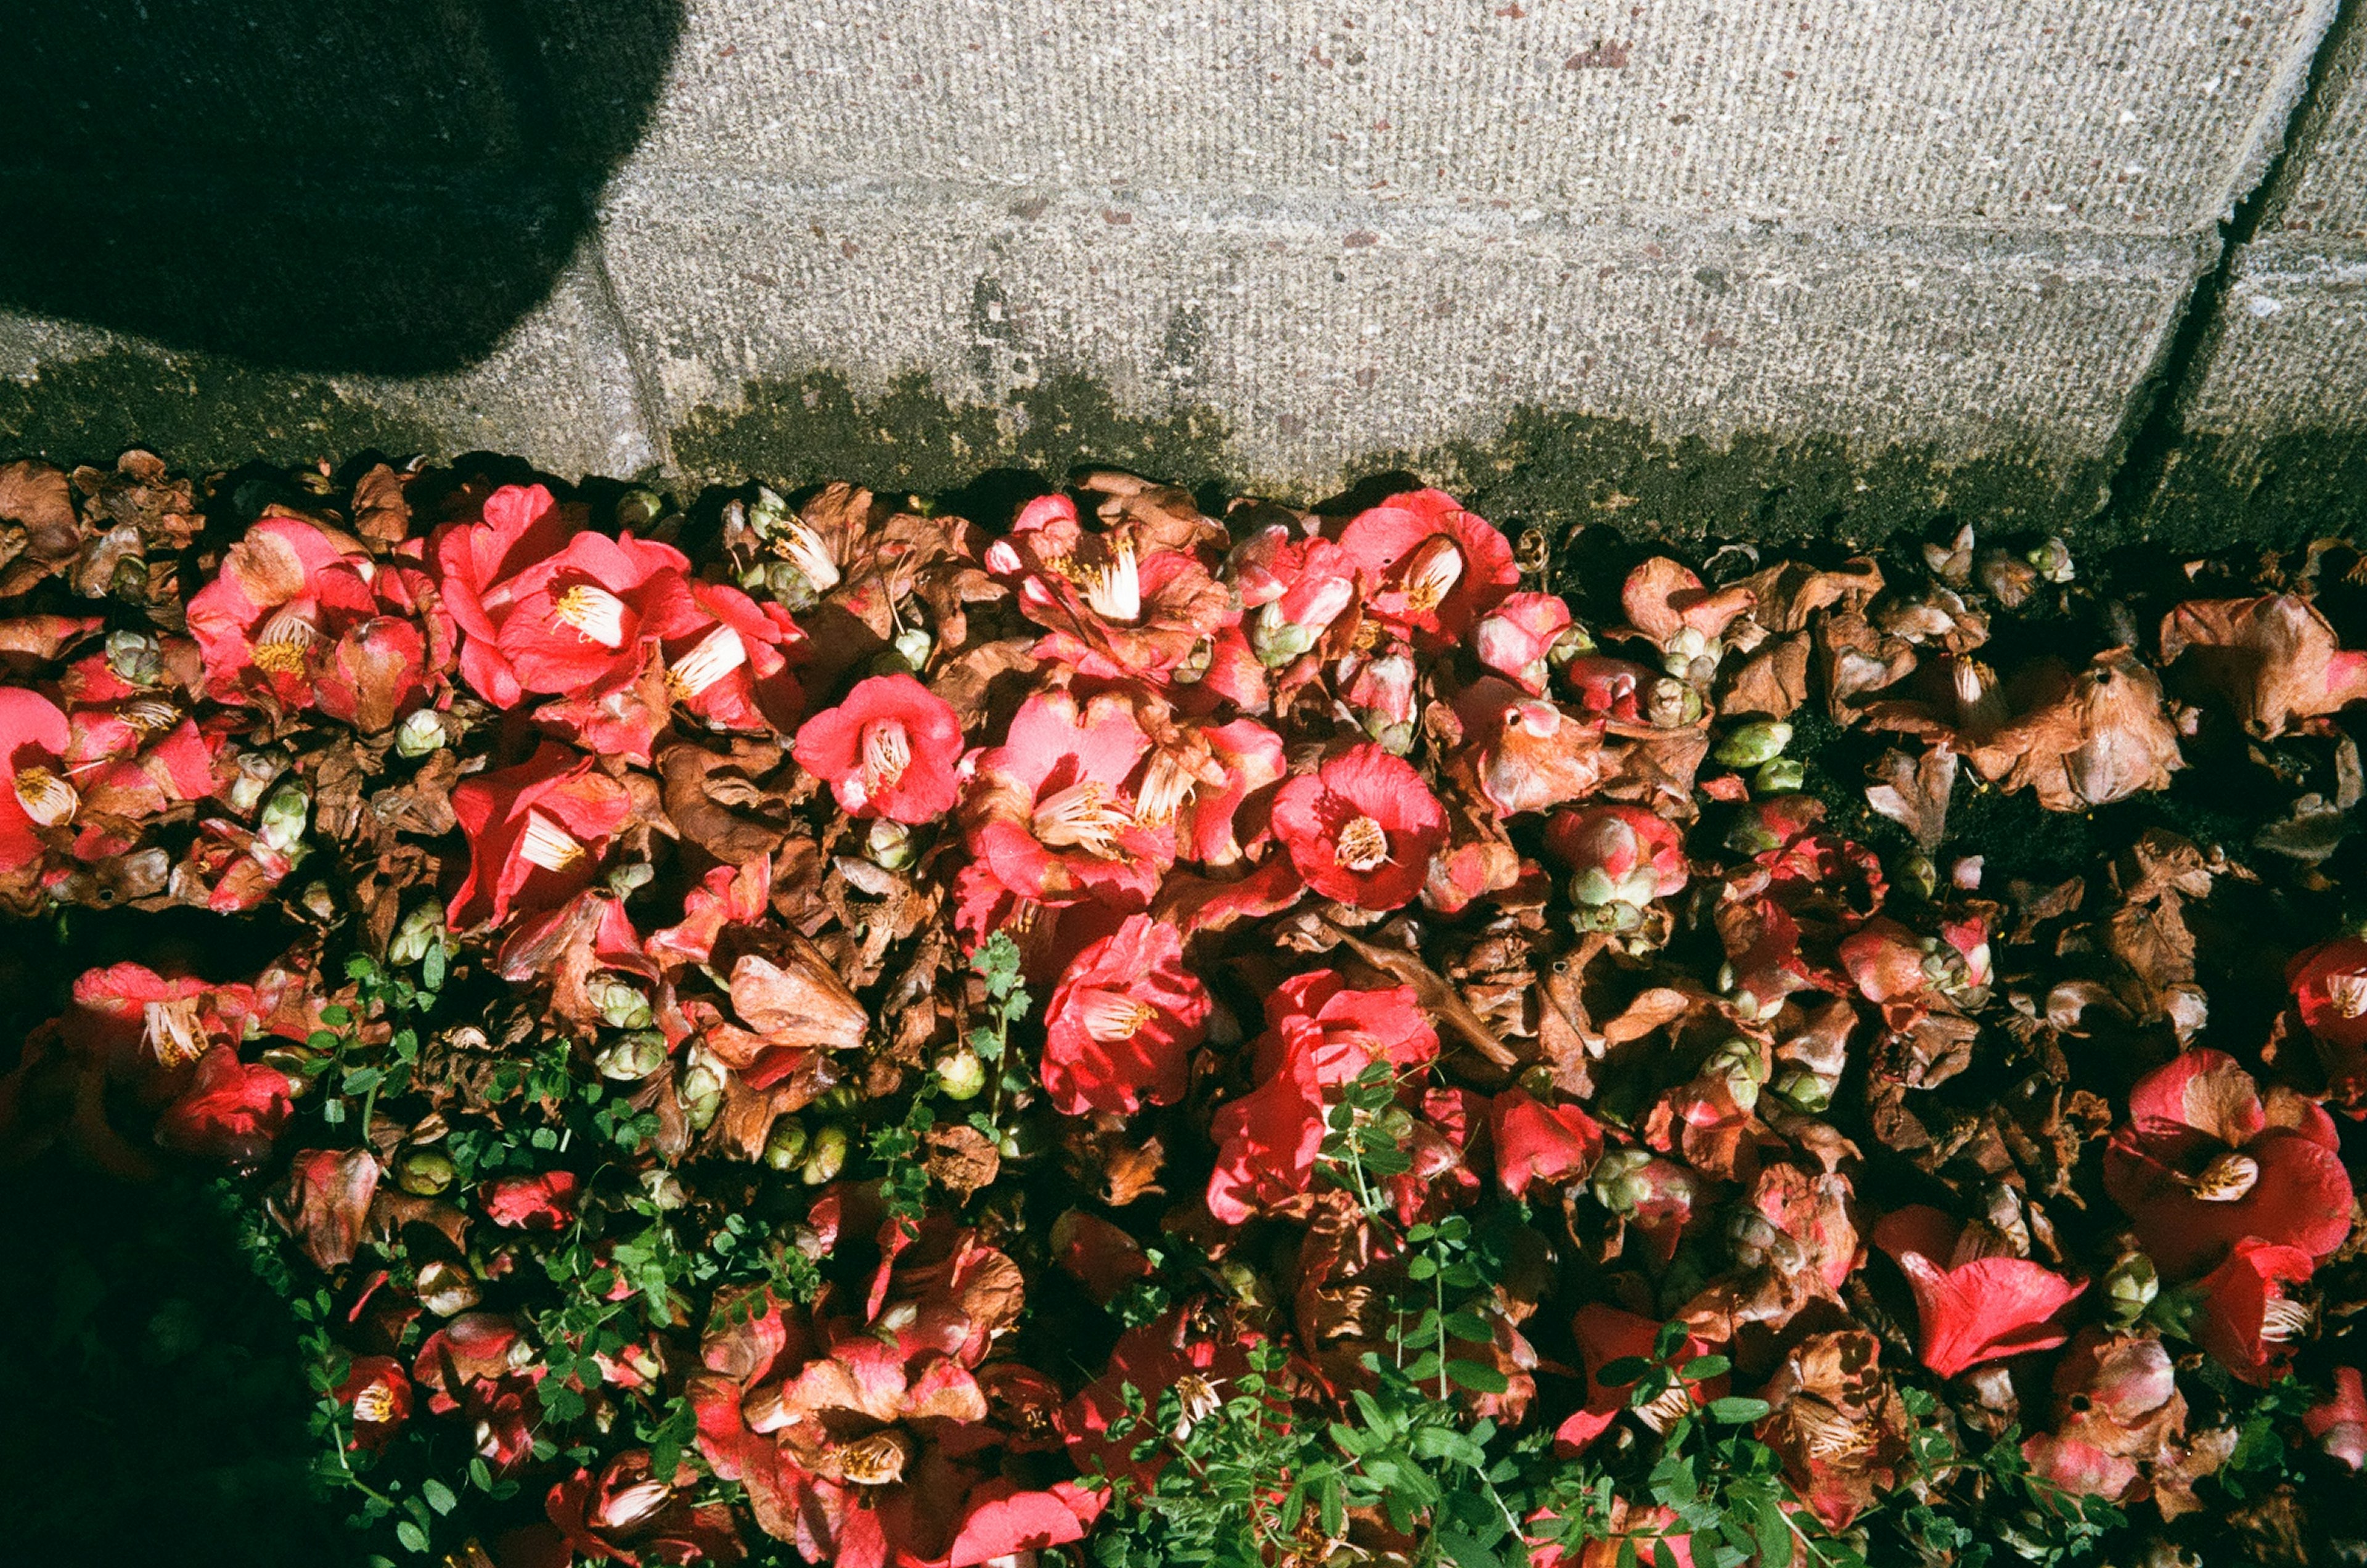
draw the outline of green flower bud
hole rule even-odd
[[[443,910],[431,900],[413,909],[404,919],[390,940],[387,956],[390,964],[401,966],[415,964],[424,959],[431,946],[440,944],[444,936]]]
[[[646,862],[633,861],[620,864],[608,872],[606,881],[608,887],[619,898],[627,897],[654,879],[654,867]]]
[[[809,1186],[823,1185],[835,1179],[844,1168],[850,1148],[850,1138],[844,1127],[833,1123],[824,1126],[813,1134],[804,1162],[799,1170],[800,1179]]]
[[[859,1089],[852,1082],[841,1082],[824,1091],[814,1102],[818,1108],[827,1112],[843,1113],[854,1111],[860,1105],[862,1098]]]
[[[164,678],[164,671],[161,645],[155,637],[148,634],[135,631],[120,631],[108,634],[106,641],[106,660],[110,671],[129,684],[143,687],[154,685]]]
[[[1645,705],[1647,717],[1653,726],[1663,728],[1685,728],[1699,720],[1704,711],[1701,694],[1682,681],[1664,676],[1656,681],[1647,694]]]
[[[2056,584],[2068,583],[2076,579],[2076,570],[2072,556],[2066,543],[2059,537],[2051,537],[2042,545],[2028,552],[2025,558],[2044,581]]]
[[[1713,760],[1727,767],[1744,769],[1760,766],[1781,754],[1793,737],[1793,727],[1780,720],[1762,720],[1744,724],[1727,735],[1713,750]]]
[[[1797,793],[1805,784],[1805,767],[1795,760],[1779,757],[1761,765],[1753,777],[1754,789],[1762,794]]]
[[[919,627],[908,627],[895,634],[891,645],[896,655],[909,671],[918,673],[926,668],[934,650],[933,639],[927,631]]]
[[[456,1173],[452,1159],[441,1150],[432,1147],[413,1147],[404,1151],[397,1162],[395,1173],[398,1186],[405,1192],[413,1196],[429,1197],[443,1193],[453,1182]]]
[[[311,800],[301,784],[291,783],[276,790],[266,801],[261,810],[257,836],[269,849],[283,854],[290,853],[302,841],[308,821]]]
[[[810,1136],[803,1124],[794,1118],[784,1116],[774,1123],[761,1156],[764,1163],[774,1170],[785,1172],[797,1168],[804,1162]]]
[[[646,536],[651,526],[664,517],[669,510],[666,498],[655,491],[643,487],[635,487],[627,491],[617,501],[616,511],[617,522],[620,527],[632,530],[638,536]]]
[[[662,1167],[654,1167],[641,1172],[640,1180],[642,1191],[660,1211],[671,1211],[680,1209],[687,1202],[687,1195],[674,1172]]]
[[[1798,1109],[1811,1114],[1819,1113],[1829,1108],[1830,1101],[1830,1086],[1818,1075],[1806,1071],[1794,1071],[1786,1074],[1774,1083],[1774,1092]]]
[[[1639,1178],[1654,1158],[1649,1151],[1639,1149],[1615,1149],[1605,1152],[1589,1177],[1590,1185],[1596,1200],[1607,1209],[1623,1213],[1632,1213],[1648,1195],[1648,1186]]]
[[[603,972],[594,974],[585,983],[585,993],[609,1027],[627,1030],[646,1030],[652,1024],[653,1017],[649,1000],[643,992],[613,975]]]
[[[1910,852],[1896,859],[1892,869],[1895,880],[1902,886],[1910,888],[1920,897],[1930,899],[1936,893],[1939,879],[1937,867],[1929,857],[1920,852]]]
[[[2153,1304],[2159,1293],[2159,1278],[2154,1262],[2143,1252],[2130,1252],[2114,1263],[2105,1277],[2105,1292],[2112,1317],[2122,1324],[2133,1323]]]
[[[871,820],[866,831],[865,851],[866,858],[886,870],[899,870],[910,864],[917,853],[915,836],[909,826],[885,818],[878,818]]]
[[[430,709],[420,708],[408,715],[397,728],[393,748],[401,757],[409,760],[418,759],[444,747],[448,739],[441,716]]]
[[[1596,653],[1598,645],[1585,628],[1573,623],[1559,633],[1546,652],[1547,661],[1557,668],[1577,658]]]
[[[111,575],[108,592],[110,596],[127,604],[143,604],[147,599],[150,578],[148,564],[144,558],[136,555],[128,555],[119,559]]]
[[[974,1051],[965,1047],[938,1057],[933,1067],[934,1080],[940,1091],[956,1101],[965,1101],[976,1097],[987,1084],[987,1066]]]
[[[686,1119],[695,1130],[703,1131],[713,1122],[722,1105],[723,1085],[721,1076],[714,1067],[704,1062],[693,1062],[685,1071],[677,1088]]]
[[[637,1030],[598,1052],[595,1062],[603,1077],[617,1082],[637,1082],[646,1078],[663,1066],[668,1055],[663,1036],[652,1030]]]

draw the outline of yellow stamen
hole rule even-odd
[[[146,1003],[143,1008],[144,1041],[161,1065],[170,1069],[196,1062],[204,1054],[208,1043],[198,1022],[198,1000],[192,996]]]
[[[371,1382],[357,1394],[352,1404],[353,1416],[357,1422],[365,1424],[381,1424],[392,1419],[396,1409],[396,1395],[391,1386],[382,1380]]]
[[[2259,1172],[2257,1161],[2243,1153],[2229,1152],[2217,1156],[2199,1176],[2182,1179],[2198,1199],[2207,1201],[2237,1201],[2247,1196],[2256,1184]]]
[[[1137,825],[1124,803],[1096,781],[1085,781],[1070,785],[1038,803],[1030,824],[1036,839],[1049,848],[1076,847],[1099,859],[1116,858],[1117,835]]]
[[[46,767],[36,765],[17,769],[13,784],[17,800],[31,820],[44,827],[57,827],[71,821],[78,810],[80,802],[78,793],[71,784]]]
[[[1133,1038],[1154,1015],[1154,1010],[1124,992],[1094,987],[1084,988],[1076,1000],[1088,1036],[1103,1043],[1118,1043]]]
[[[519,838],[518,853],[531,864],[554,872],[564,872],[585,856],[586,848],[561,825],[538,809],[529,809]]]
[[[867,797],[894,786],[910,766],[912,755],[909,735],[900,722],[892,718],[876,721],[865,727],[861,739],[862,782]]]
[[[677,699],[687,700],[698,696],[747,661],[747,653],[740,635],[728,626],[718,625],[674,664],[668,675],[669,689]]]
[[[1094,612],[1111,622],[1132,623],[1140,614],[1139,577],[1137,557],[1130,539],[1117,535],[1111,543],[1108,560],[1100,566],[1085,569],[1080,576],[1083,595]]]
[[[301,675],[314,649],[325,639],[313,614],[294,602],[281,606],[264,625],[255,642],[253,663],[275,674]]]
[[[1359,816],[1345,823],[1336,840],[1335,864],[1359,874],[1371,872],[1390,860],[1385,829],[1369,816]]]
[[[588,640],[611,649],[619,649],[624,645],[623,617],[627,607],[616,595],[596,584],[583,583],[569,589],[553,601],[552,613],[557,621],[576,630]]]
[[[901,1480],[907,1456],[903,1442],[893,1433],[884,1431],[839,1446],[831,1455],[844,1480],[859,1485],[872,1486],[890,1484]]]
[[[1428,538],[1401,562],[1396,574],[1409,608],[1418,613],[1433,611],[1458,581],[1464,569],[1463,555],[1453,538],[1440,534]]]
[[[826,592],[839,583],[843,575],[821,535],[798,519],[790,518],[776,525],[772,547],[796,568],[817,594]]]
[[[1144,825],[1157,827],[1172,823],[1184,804],[1190,800],[1199,781],[1166,750],[1155,751],[1147,768],[1138,803],[1137,819]]]
[[[2264,1303],[2259,1338],[2268,1343],[2290,1343],[2305,1336],[2311,1325],[2312,1314],[2305,1304],[2280,1295],[2272,1295]]]

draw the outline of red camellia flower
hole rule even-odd
[[[597,1473],[583,1469],[553,1484],[546,1497],[546,1515],[561,1539],[555,1562],[567,1562],[569,1550],[590,1561],[613,1561],[633,1568],[644,1563],[736,1562],[746,1555],[730,1508],[719,1502],[695,1506],[652,1471],[652,1455],[638,1448],[614,1456]],[[686,1469],[676,1480],[685,1484],[692,1477]]]
[[[1688,880],[1687,862],[1675,827],[1653,812],[1641,807],[1610,804],[1557,814],[1546,826],[1546,850],[1570,872],[1569,891],[1585,922],[1613,929],[1634,924],[1633,913],[1654,899],[1681,892]]]
[[[1014,583],[1019,609],[1048,633],[1033,649],[1036,658],[1070,666],[1082,675],[1100,679],[1140,678],[1163,685],[1221,627],[1239,618],[1227,592],[1195,555],[1176,548],[1141,552],[1132,533],[1122,527],[1095,533],[1083,530],[1072,501],[1058,495],[1039,498],[1024,510],[1011,535],[989,547],[983,558],[989,570]]]
[[[374,1450],[381,1448],[399,1432],[411,1415],[413,1394],[412,1382],[398,1360],[383,1355],[354,1356],[347,1375],[331,1394],[351,1412],[355,1431],[352,1447]]]
[[[1352,519],[1341,534],[1339,543],[1374,590],[1367,603],[1370,613],[1395,625],[1426,650],[1451,647],[1468,635],[1479,618],[1501,601],[1520,581],[1511,546],[1500,532],[1439,490],[1428,490],[1395,495]]]
[[[2363,1390],[2360,1369],[2345,1365],[2335,1371],[2335,1393],[2304,1412],[2303,1426],[2324,1451],[2355,1472],[2367,1467],[2367,1390]]]
[[[1478,622],[1473,645],[1481,663],[1509,678],[1533,697],[1544,694],[1551,676],[1551,654],[1573,624],[1568,604],[1557,595],[1535,592],[1515,592],[1506,597]]]
[[[1546,1106],[1517,1088],[1499,1092],[1491,1105],[1489,1120],[1500,1182],[1514,1198],[1523,1197],[1531,1182],[1541,1181],[1549,1185],[1582,1179],[1603,1154],[1603,1137],[1601,1125],[1579,1105]]]
[[[1004,744],[981,753],[963,813],[968,845],[1007,890],[1022,897],[1055,905],[1087,898],[1138,908],[1147,904],[1172,854],[1172,839],[1139,823],[1127,781],[1150,746],[1127,699],[1116,693],[1099,693],[1081,704],[1069,691],[1053,691],[1030,696],[1010,721]]]
[[[1246,620],[1249,643],[1261,665],[1277,670],[1313,650],[1328,631],[1358,602],[1358,578],[1355,559],[1337,541],[1295,537],[1288,528],[1276,524],[1236,546],[1225,567],[1247,611],[1256,612]]]
[[[1240,1224],[1263,1208],[1284,1205],[1308,1190],[1322,1139],[1329,1092],[1355,1079],[1372,1063],[1385,1060],[1401,1071],[1420,1068],[1436,1056],[1439,1041],[1410,987],[1352,990],[1335,971],[1319,971],[1285,981],[1269,1004],[1269,1028],[1252,1048],[1253,1091],[1217,1110],[1210,1127],[1219,1151],[1206,1194],[1210,1212],[1225,1224]]]
[[[2231,1058],[2214,1050],[2192,1049],[2140,1079],[2130,1093],[2130,1122],[2116,1133],[2105,1154],[2105,1188],[2133,1219],[2140,1241],[2166,1275],[2183,1279],[2209,1268],[2245,1236],[2296,1247],[2315,1258],[2331,1255],[2348,1236],[2352,1193],[2333,1122],[2318,1105],[2287,1090],[2273,1090],[2264,1104],[2252,1077]]]
[[[80,806],[79,795],[62,774],[61,760],[73,739],[65,714],[39,694],[12,687],[0,689],[0,784],[6,787],[0,791],[0,874],[15,873],[40,863],[47,849],[37,829],[62,827],[71,823]]]
[[[1627,1395],[1634,1382],[1607,1383],[1601,1374],[1613,1363],[1632,1359],[1653,1359],[1660,1325],[1650,1319],[1603,1303],[1590,1303],[1578,1310],[1571,1327],[1584,1363],[1588,1393],[1586,1405],[1565,1419],[1555,1433],[1555,1451],[1566,1459],[1582,1451],[1630,1407]],[[1674,1382],[1665,1394],[1637,1410],[1637,1418],[1655,1433],[1662,1431],[1678,1416],[1728,1393],[1728,1379],[1724,1375],[1690,1383]],[[1678,1366],[1713,1352],[1711,1344],[1688,1335]]]
[[[1972,1238],[1966,1228],[1941,1211],[1925,1205],[1911,1205],[1886,1215],[1875,1227],[1871,1239],[1899,1264],[1915,1293],[1921,1333],[1921,1359],[1934,1371],[1946,1378],[1976,1364],[2061,1345],[2069,1332],[2055,1319],[2064,1306],[2085,1292],[2085,1281],[2075,1285],[2033,1261],[2011,1257],[1984,1256],[1965,1244]]]
[[[486,1182],[480,1196],[485,1214],[499,1226],[521,1229],[557,1230],[573,1219],[582,1182],[574,1172],[561,1169],[527,1176],[506,1176]]]
[[[1376,745],[1364,744],[1326,761],[1315,773],[1295,776],[1283,785],[1273,805],[1273,824],[1301,876],[1320,896],[1368,909],[1392,909],[1412,900],[1421,891],[1432,855],[1448,840],[1444,809],[1413,767]]]
[[[2304,1023],[2316,1044],[2327,1077],[2331,1100],[2353,1116],[2367,1114],[2367,939],[2350,935],[2311,947],[2293,957],[2285,975]]]
[[[1171,1104],[1181,1100],[1187,1086],[1189,1055],[1203,1036],[1210,1002],[1204,985],[1183,967],[1181,937],[1172,925],[1137,914],[1128,918],[1116,934],[1089,944],[1070,964],[1048,1005],[1041,1076],[1056,1109],[1070,1116],[1099,1111],[1131,1115],[1142,1103]]]
[[[2311,1255],[2294,1247],[2248,1237],[2235,1242],[2223,1261],[2195,1287],[2200,1303],[2191,1329],[2193,1338],[2240,1380],[2261,1386],[2276,1382],[2286,1371],[2296,1342],[2307,1333],[2312,1317],[2306,1304],[2294,1294],[2294,1288],[2307,1283],[2315,1269]]]
[[[177,1152],[216,1160],[246,1171],[261,1164],[293,1111],[287,1076],[267,1065],[242,1063],[230,1046],[215,1045],[202,1055],[191,1086],[160,1113],[155,1133],[158,1143]]]
[[[953,807],[959,790],[957,770],[964,747],[961,725],[954,708],[908,674],[871,677],[857,683],[840,705],[810,717],[798,730],[793,751],[800,767],[828,783],[842,809],[857,818],[881,817],[912,825],[932,820]]]
[[[686,557],[664,543],[581,531],[581,509],[561,507],[544,486],[503,486],[485,500],[481,521],[447,525],[430,541],[447,604],[463,634],[459,669],[470,686],[499,708],[514,707],[532,693],[564,696],[537,715],[574,739],[643,761],[663,716],[648,712],[634,691],[651,643],[662,651],[671,696],[717,728],[749,730],[788,720],[798,701],[781,647],[799,635],[779,606],[760,606],[734,588],[692,580]]]
[[[260,519],[225,553],[220,575],[189,599],[187,629],[199,645],[209,693],[224,701],[243,701],[266,693],[284,708],[314,707],[367,732],[379,732],[430,700],[451,657],[455,626],[427,574],[409,560],[374,561],[360,541],[299,516],[271,515]]]
[[[469,874],[449,903],[447,917],[452,929],[464,930],[481,922],[501,923],[514,911],[552,908],[589,884],[607,841],[623,825],[631,808],[625,787],[597,769],[595,760],[547,741],[523,764],[465,780],[451,790],[452,807],[471,850]]]

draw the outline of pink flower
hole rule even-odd
[[[2335,1370],[2335,1393],[2304,1412],[2303,1427],[2326,1452],[2355,1472],[2367,1467],[2367,1392],[2362,1392],[2361,1373],[2357,1367],[2344,1366]]]
[[[989,570],[1014,584],[1019,610],[1048,632],[1034,649],[1036,657],[1067,665],[1082,675],[1101,679],[1141,678],[1161,685],[1221,628],[1238,617],[1226,591],[1194,555],[1179,550],[1140,551],[1132,533],[1124,527],[1089,533],[1081,526],[1073,502],[1058,495],[1039,498],[1024,510],[1011,535],[989,547],[983,558]]]
[[[1340,535],[1340,544],[1373,590],[1367,606],[1371,614],[1399,627],[1419,646],[1433,651],[1455,645],[1517,584],[1520,576],[1510,545],[1500,532],[1438,490],[1427,490],[1396,495],[1353,518]]]
[[[68,750],[72,738],[66,716],[46,698],[28,690],[0,687],[0,873],[15,873],[41,862],[47,850],[39,829],[69,826],[80,807],[80,795],[62,775],[62,755]]]
[[[374,561],[359,541],[300,517],[275,514],[261,518],[225,553],[220,574],[190,598],[187,626],[201,652],[208,692],[222,701],[247,702],[263,696],[289,710],[312,707],[368,732],[379,732],[435,698],[451,659],[455,626],[428,575],[408,560]]]
[[[1655,898],[1669,897],[1684,888],[1689,872],[1681,840],[1672,825],[1645,807],[1624,805],[1602,805],[1557,815],[1546,827],[1546,850],[1571,872],[1569,892],[1584,918],[1591,911],[1639,910]]]
[[[962,728],[954,708],[909,675],[895,674],[859,681],[840,705],[810,717],[797,733],[794,750],[798,765],[828,783],[842,809],[857,818],[880,817],[912,825],[932,820],[952,808],[959,791],[957,770],[963,750]]]
[[[1219,1153],[1207,1191],[1209,1211],[1224,1224],[1238,1224],[1260,1211],[1286,1204],[1310,1189],[1331,1091],[1353,1080],[1371,1064],[1385,1060],[1399,1072],[1418,1069],[1435,1058],[1439,1042],[1410,987],[1352,990],[1335,971],[1319,971],[1285,981],[1269,1004],[1269,1028],[1252,1048],[1251,1072],[1258,1088],[1217,1111],[1210,1127]]]
[[[413,1384],[398,1361],[385,1355],[352,1357],[347,1375],[330,1394],[351,1412],[355,1429],[353,1447],[379,1450],[398,1433],[410,1417],[413,1403]]]
[[[2116,1133],[2105,1153],[2105,1188],[2134,1221],[2140,1241],[2167,1276],[2184,1279],[2212,1266],[2246,1236],[2299,1248],[2315,1258],[2332,1255],[2349,1235],[2352,1190],[2340,1158],[2339,1134],[2323,1108],[2289,1091],[2273,1092],[2265,1106],[2251,1076],[2224,1053],[2194,1048],[2139,1079],[2130,1093],[2130,1122]]]
[[[1544,695],[1551,675],[1551,654],[1573,624],[1568,604],[1557,595],[1535,592],[1515,592],[1506,597],[1478,623],[1473,647],[1482,663],[1514,682],[1532,697]]]
[[[2311,1255],[2294,1247],[2248,1237],[2235,1242],[2223,1261],[2195,1287],[2200,1304],[2191,1328],[2192,1337],[2239,1379],[2260,1387],[2277,1381],[2287,1370],[2296,1343],[2309,1331],[2310,1314],[2293,1288],[2307,1283],[2315,1270]]]
[[[2018,1258],[1981,1255],[1970,1246],[1975,1235],[1936,1208],[1912,1204],[1886,1215],[1875,1227],[1871,1239],[1899,1264],[1915,1293],[1921,1333],[1921,1359],[1935,1373],[1947,1378],[1978,1363],[2052,1348],[2066,1341],[2069,1331],[2055,1320],[2063,1308],[2086,1291],[2086,1283],[2073,1284],[2038,1264]]]
[[[784,611],[758,606],[736,589],[690,580],[687,558],[663,543],[576,531],[582,524],[538,485],[498,489],[484,503],[481,521],[447,525],[431,540],[445,599],[463,635],[459,669],[470,686],[499,708],[513,708],[531,694],[561,696],[537,716],[583,744],[647,761],[652,738],[666,717],[642,702],[638,684],[653,644],[663,661],[669,695],[719,728],[761,730],[792,717],[798,698],[781,647],[799,636]]]
[[[1602,1377],[1604,1369],[1620,1360],[1653,1358],[1660,1325],[1648,1318],[1606,1304],[1590,1303],[1578,1310],[1571,1326],[1584,1363],[1588,1397],[1585,1406],[1564,1420],[1555,1433],[1555,1453],[1568,1459],[1584,1450],[1629,1407],[1628,1393],[1635,1382],[1606,1383]],[[1672,1386],[1667,1394],[1637,1411],[1639,1420],[1658,1433],[1679,1416],[1727,1393],[1728,1379],[1721,1376]],[[1688,1335],[1677,1366],[1712,1353],[1711,1344]]]
[[[2367,940],[2350,935],[2316,945],[2296,955],[2287,966],[2286,979],[2306,1029],[2316,1043],[2326,1072],[2333,1102],[2353,1116],[2367,1113]]]
[[[190,1088],[160,1113],[155,1133],[158,1144],[180,1153],[217,1160],[241,1170],[251,1170],[267,1156],[273,1141],[286,1125],[293,1111],[287,1077],[269,1066],[242,1063],[230,1046],[217,1045],[204,1052]]]
[[[1183,967],[1181,937],[1172,925],[1134,914],[1113,935],[1090,944],[1072,961],[1048,1005],[1041,1076],[1055,1108],[1067,1116],[1097,1111],[1130,1115],[1143,1104],[1172,1104],[1184,1098],[1190,1054],[1202,1039],[1210,1001],[1201,982]]]
[[[561,1169],[527,1176],[504,1176],[486,1182],[480,1192],[480,1201],[488,1218],[504,1228],[555,1231],[573,1220],[582,1183],[575,1172]]]
[[[1365,743],[1326,761],[1315,773],[1296,776],[1283,785],[1273,807],[1273,825],[1302,877],[1321,896],[1367,909],[1393,909],[1411,900],[1421,891],[1432,855],[1447,841],[1444,808],[1412,766],[1378,746]]]
[[[469,873],[450,901],[447,917],[455,931],[505,921],[513,911],[552,909],[590,883],[609,839],[622,827],[631,808],[626,788],[597,768],[595,761],[547,741],[523,764],[465,780],[451,791],[452,807],[471,850]]]
[[[1489,1116],[1500,1181],[1510,1194],[1521,1199],[1534,1181],[1556,1185],[1582,1179],[1603,1154],[1603,1137],[1601,1125],[1579,1105],[1545,1106],[1516,1087],[1496,1095]]]
[[[1225,566],[1247,613],[1248,640],[1261,664],[1277,670],[1315,649],[1325,636],[1357,604],[1359,582],[1355,560],[1337,541],[1295,537],[1287,527],[1275,524],[1237,546]]]
[[[1053,905],[1092,898],[1122,907],[1147,905],[1172,855],[1172,839],[1140,823],[1128,781],[1150,746],[1127,699],[1116,693],[1098,693],[1081,705],[1070,692],[1057,690],[1030,696],[1011,721],[1002,745],[982,752],[962,812],[968,845],[1012,894]]]

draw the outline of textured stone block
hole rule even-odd
[[[643,155],[653,162],[813,180],[963,181],[1095,191],[1195,191],[1229,205],[1243,193],[1358,195],[1377,204],[1465,199],[1557,210],[2193,233],[2257,175],[2335,6],[2332,0],[2245,7],[2211,0],[2078,0],[2040,7],[2002,0],[1671,0],[1620,6],[1547,0],[1464,6],[1215,5],[1164,7],[1058,0],[695,0]]]
[[[0,314],[0,451],[49,453],[64,461],[101,459],[130,445],[148,446],[188,468],[230,467],[256,458],[281,463],[345,458],[365,449],[446,457],[476,448],[517,455],[559,476],[629,475],[655,462],[634,374],[592,265],[570,267],[548,300],[513,327],[482,362],[465,371],[414,378],[323,375],[264,368],[211,355],[172,351],[128,335],[17,315]]]
[[[1489,209],[1375,214],[1360,204],[1295,204],[1214,216],[1196,200],[866,193],[641,171],[614,189],[604,224],[611,276],[668,426],[747,397],[747,385],[832,368],[862,390],[923,370],[947,398],[1013,410],[1013,393],[1064,371],[1098,378],[1138,417],[1198,407],[1223,422],[1241,477],[1297,489],[1332,482],[1365,455],[1490,436],[1523,404],[1648,423],[1664,436],[1840,436],[1867,450],[1908,442],[1953,457],[2024,448],[2091,468],[2108,449],[2130,389],[2151,363],[2196,265],[2186,245],[2131,236],[2009,237],[1673,220],[1652,223],[1535,218]]]

